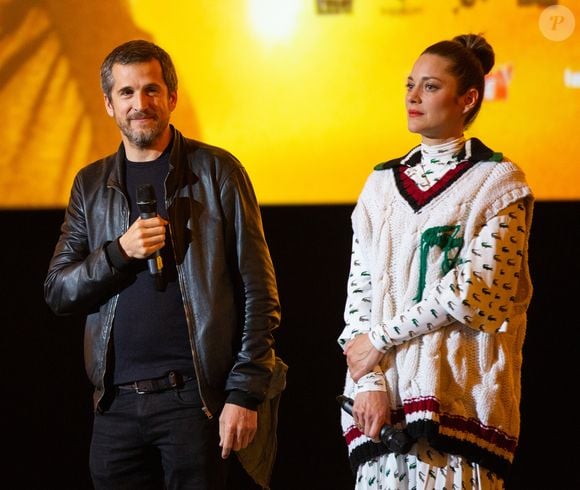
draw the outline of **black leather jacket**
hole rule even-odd
[[[166,205],[179,282],[185,307],[195,371],[206,410],[211,414],[221,410],[228,392],[235,390],[259,402],[265,397],[274,367],[273,331],[280,323],[280,310],[275,275],[262,227],[260,210],[250,181],[241,163],[227,151],[185,138],[174,127],[169,172],[165,182]],[[95,387],[94,400],[96,409],[100,409],[107,383],[107,357],[118,294],[126,278],[123,270],[114,267],[104,249],[129,228],[129,210],[123,183],[124,147],[121,143],[118,152],[81,169],[75,178],[65,216],[44,285],[46,303],[59,315],[86,314],[84,346],[87,375]]]

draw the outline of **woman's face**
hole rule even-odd
[[[407,81],[406,106],[409,132],[421,134],[424,144],[437,144],[457,138],[463,134],[465,116],[474,105],[477,99],[478,94],[476,89],[470,89],[463,95],[457,95],[457,80],[448,70],[450,63],[446,58],[432,54],[422,54],[415,63]]]

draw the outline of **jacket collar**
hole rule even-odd
[[[123,142],[121,142],[118,147],[117,152],[107,157],[113,160],[113,164],[107,180],[107,186],[121,189],[125,189],[125,177],[124,168],[126,157],[125,147]],[[170,124],[170,128],[172,132],[172,138],[170,142],[171,147],[170,151],[169,166],[169,177],[175,172],[171,172],[179,165],[180,160],[179,155],[181,155],[184,147],[183,137],[179,131],[174,126]]]

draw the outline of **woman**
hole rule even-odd
[[[528,238],[534,199],[519,167],[475,138],[465,139],[464,132],[480,110],[484,92],[484,77],[494,65],[494,51],[482,36],[469,34],[428,46],[417,60],[407,81],[406,105],[409,131],[420,134],[422,143],[403,157],[378,165],[367,180],[352,215],[353,244],[344,329],[339,339],[349,366],[344,394],[354,400],[352,417],[344,411],[342,421],[358,489],[444,489],[503,489],[518,441],[521,361],[527,310],[532,292],[527,263]],[[416,441],[407,455],[392,453],[379,441],[380,428],[387,423],[404,429]]]

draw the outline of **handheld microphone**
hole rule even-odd
[[[380,441],[387,447],[389,451],[400,454],[404,454],[408,453],[415,441],[403,430],[397,429],[387,424],[385,424],[380,431]],[[352,416],[353,400],[343,395],[339,395],[336,399],[343,410]]]
[[[150,184],[145,184],[137,187],[136,198],[141,219],[146,219],[154,217],[157,215],[157,202],[154,187]],[[147,260],[149,273],[155,280],[155,286],[157,290],[163,290],[164,288],[162,277],[163,261],[159,250],[150,255]]]

